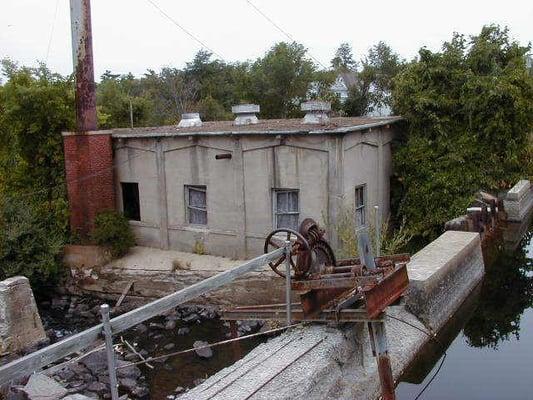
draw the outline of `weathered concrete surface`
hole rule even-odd
[[[63,262],[68,267],[76,267],[78,268],[83,267],[90,268],[96,266],[100,266],[109,263],[112,259],[110,252],[100,246],[90,245],[65,245],[63,252]]]
[[[232,260],[228,258],[143,247],[134,247],[126,256],[103,266],[88,268],[81,265],[71,267],[71,278],[68,283],[67,290],[74,294],[85,293],[107,298],[117,298],[132,280],[134,284],[128,296],[144,301],[164,296],[234,267],[245,262],[244,260]],[[212,292],[209,296],[198,298],[194,302],[199,304],[206,303],[214,305],[247,305],[278,302],[284,302],[284,280],[273,273],[267,265],[256,272],[252,272],[232,283]]]
[[[376,362],[371,353],[368,334],[365,324],[345,324],[341,329],[321,325],[311,325],[293,330],[259,346],[238,362],[212,376],[201,385],[183,395],[179,400],[230,399],[276,400],[301,399],[366,399],[377,398],[381,391],[378,376]],[[428,338],[424,334],[395,320],[387,319],[387,328],[393,373],[396,380]],[[401,306],[390,308],[390,314],[408,321],[421,329],[425,329],[421,323]]]
[[[310,325],[284,334],[256,348],[237,363],[219,372],[179,399],[185,400],[222,399],[284,400],[291,399],[377,399],[381,392],[375,359],[372,357],[366,324],[346,324],[341,330],[321,325]],[[483,262],[478,234],[449,231],[414,256],[408,267],[413,282],[408,301],[434,329],[440,329],[459,307],[483,275]],[[398,379],[423,347],[430,339],[429,335],[406,324],[411,324],[426,332],[428,328],[404,305],[388,307],[387,314],[405,321],[403,322],[387,317],[385,321],[394,379]],[[428,302],[427,308],[419,302]]]
[[[509,190],[504,200],[504,208],[507,214],[507,220],[515,222],[520,222],[528,217],[533,207],[533,191],[529,180],[520,180],[514,187]]]
[[[16,276],[0,282],[0,353],[9,352],[17,352],[30,348],[47,340],[28,279],[26,277]]]
[[[421,319],[428,326],[435,331],[439,330],[454,313],[466,297],[481,280],[484,274],[484,266],[479,233],[456,231],[447,231],[438,238],[413,256],[408,266],[410,285],[406,298],[407,308]]]

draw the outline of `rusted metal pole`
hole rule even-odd
[[[232,343],[232,347],[234,354],[235,359],[237,359],[237,360],[242,358],[242,349],[239,341],[236,341]],[[238,338],[238,332],[237,323],[235,320],[231,320],[230,322],[229,320],[231,338],[234,339]]]
[[[395,388],[388,349],[385,327],[385,323],[381,321],[376,322],[371,322],[369,326],[369,332],[373,350],[375,350],[377,360],[378,372],[382,390],[382,400],[395,400]]]
[[[73,63],[75,78],[76,90],[75,94],[76,108],[76,127],[78,132],[83,132],[97,129],[96,103],[96,97],[94,75],[91,21],[90,0],[70,0],[71,22],[72,44]]]
[[[286,273],[285,271],[286,277],[286,293],[285,297],[286,305],[286,312],[287,326],[291,325],[292,319],[292,312],[291,307],[292,303],[291,298],[291,279],[290,275],[291,265],[291,244],[290,240],[285,240],[285,257]]]
[[[108,369],[109,381],[111,396],[112,400],[119,400],[118,390],[118,386],[116,370],[116,363],[113,345],[113,340],[111,327],[110,322],[110,308],[108,304],[103,304],[100,308],[102,318],[103,328],[103,332],[105,339],[105,344],[107,357]]]

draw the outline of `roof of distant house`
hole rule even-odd
[[[403,119],[402,117],[392,116],[390,117],[340,117],[330,118],[328,122],[323,124],[303,124],[301,119],[273,119],[259,120],[258,124],[242,125],[235,125],[233,121],[206,121],[199,127],[178,128],[178,125],[156,127],[111,129],[112,136],[118,138],[140,138],[174,136],[188,136],[193,135],[197,136],[258,135],[279,135],[312,134],[318,135],[327,134],[339,134],[358,131],[362,131],[395,123]]]

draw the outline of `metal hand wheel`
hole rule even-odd
[[[310,247],[306,239],[299,233],[291,229],[286,229],[284,228],[275,230],[268,235],[265,241],[264,248],[264,253],[268,253],[276,249],[284,247],[285,245],[284,241],[289,240],[291,243],[291,255],[290,259],[291,271],[291,278],[299,278],[305,276],[309,270],[311,263]],[[284,253],[281,257],[276,260],[269,263],[269,265],[275,273],[282,277],[285,277],[285,261],[286,257]]]

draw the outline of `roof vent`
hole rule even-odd
[[[178,125],[179,128],[196,127],[202,126],[202,122],[200,118],[200,114],[198,113],[183,113],[181,117],[181,120]]]
[[[319,101],[308,101],[301,104],[301,110],[306,112],[303,121],[304,124],[325,124],[330,120],[328,115],[331,110],[331,103],[327,102]]]
[[[236,125],[241,125],[258,124],[258,119],[256,113],[260,113],[260,106],[253,104],[243,104],[237,105],[232,107],[232,111],[236,116],[234,123]]]

